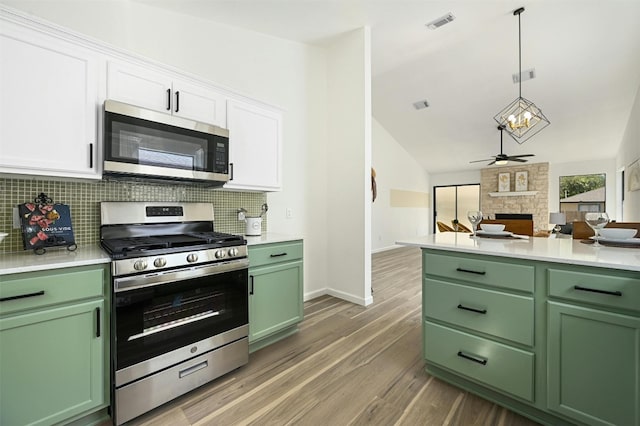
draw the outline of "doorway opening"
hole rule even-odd
[[[434,233],[439,232],[438,227],[438,222],[445,225],[455,230],[455,223],[459,223],[471,229],[472,225],[467,218],[467,211],[480,210],[480,184],[465,184],[463,185],[435,186],[433,191],[434,195],[434,208],[433,225]]]

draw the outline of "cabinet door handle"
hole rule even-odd
[[[252,295],[254,294],[254,276],[252,275],[249,276],[250,280],[250,289],[249,294]]]
[[[89,168],[92,169],[93,167],[93,143],[90,143],[89,146]]]
[[[171,89],[167,89],[167,105],[166,110],[170,111],[171,109]]]
[[[175,92],[176,100],[176,105],[175,112],[178,112],[179,110],[179,91],[177,91]]]
[[[458,351],[457,354],[458,356],[474,362],[478,363],[482,365],[486,365],[488,361],[487,359],[481,358],[476,356],[468,355],[461,351]]]
[[[611,291],[605,290],[595,289],[584,287],[575,284],[574,289],[580,291],[592,292],[596,293],[609,295],[616,296],[621,296],[623,295],[621,291]]]
[[[229,163],[230,175],[230,179],[228,180],[232,180],[234,179],[233,175],[234,177],[234,165],[231,161],[231,163]]]
[[[101,311],[99,307],[98,306],[95,310],[96,316],[96,338],[99,338],[101,335]]]
[[[477,313],[483,314],[487,314],[487,310],[485,309],[477,309],[469,307],[464,306],[461,304],[460,303],[457,307],[458,309],[470,311]]]
[[[480,275],[484,275],[487,273],[484,271],[477,271],[460,268],[456,268],[456,271],[470,273]]]
[[[270,256],[271,258],[282,257],[282,256],[286,256],[287,254],[286,252],[282,252],[284,253],[272,254]]]
[[[0,302],[13,300],[32,297],[44,295],[46,291],[42,290],[37,292],[24,294],[20,295],[4,297],[0,298]]]

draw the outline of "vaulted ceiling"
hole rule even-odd
[[[337,35],[366,25],[372,27],[372,104],[374,118],[430,173],[483,168],[487,163],[468,163],[473,160],[487,159],[499,153],[500,141],[494,115],[518,96],[518,87],[511,78],[518,70],[518,19],[511,13],[522,5],[522,70],[535,69],[535,78],[522,82],[522,96],[538,104],[552,125],[521,145],[505,135],[504,152],[510,155],[534,153],[533,162],[584,161],[615,157],[631,112],[631,108],[640,84],[640,0],[555,0],[501,1],[471,0],[456,1],[354,0],[246,0],[224,1],[190,0],[137,0],[153,5],[290,40],[322,46]],[[435,30],[428,29],[425,24],[450,12],[456,17],[453,21]],[[429,108],[415,110],[413,102],[428,100]]]

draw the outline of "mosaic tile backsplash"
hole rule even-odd
[[[192,186],[149,184],[139,182],[119,181],[54,181],[43,179],[20,179],[0,177],[0,232],[10,233],[0,245],[0,253],[23,251],[22,235],[20,229],[13,229],[13,208],[20,204],[33,201],[40,193],[44,193],[56,203],[66,204],[70,206],[74,236],[78,246],[99,243],[100,209],[100,201],[155,201],[178,202],[205,202],[212,203],[214,208],[216,231],[237,234],[243,234],[245,230],[245,223],[237,220],[237,208],[244,207],[250,217],[259,215],[262,204],[266,202],[266,194],[258,192],[240,192]],[[265,215],[262,224],[263,233],[267,230],[267,219]]]

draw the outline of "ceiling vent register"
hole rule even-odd
[[[434,30],[448,23],[452,22],[455,18],[455,16],[450,12],[445,15],[432,21],[425,24],[428,28]]]

